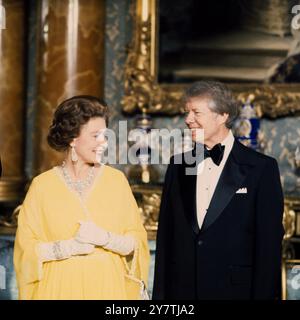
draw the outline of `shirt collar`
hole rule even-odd
[[[232,131],[231,129],[225,139],[220,144],[225,146],[224,155],[222,161],[223,162],[225,162],[228,157],[229,154],[233,146],[234,142],[234,137]]]
[[[221,142],[222,143],[220,144],[225,146],[225,150],[227,146],[227,148],[233,147],[232,146],[234,142],[234,137],[232,131],[231,129],[225,139]]]

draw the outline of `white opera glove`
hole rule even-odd
[[[106,249],[117,253],[121,255],[127,255],[133,252],[135,248],[135,241],[132,236],[128,236],[118,235],[107,231],[102,228],[97,226],[94,222],[90,221],[85,222],[81,220],[79,230],[76,236],[76,239],[81,242],[95,244],[93,245],[101,246]]]
[[[70,239],[68,240],[64,240],[51,242],[41,243],[38,246],[38,250],[39,256],[42,262],[52,261],[59,260],[67,259],[73,256],[80,255],[86,255],[91,253],[95,250],[95,246],[91,244],[83,243],[78,242],[76,239]]]
[[[97,226],[94,222],[90,221],[79,221],[80,225],[80,227],[75,237],[76,240],[83,243],[93,244],[94,245],[101,246],[106,245],[109,239],[109,233],[105,230],[102,228]]]
[[[135,249],[136,244],[135,240],[132,236],[126,235],[119,235],[111,233],[110,234],[110,238],[107,244],[103,247],[108,250],[112,251],[121,255],[128,255],[132,253]]]

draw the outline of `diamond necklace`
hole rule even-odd
[[[66,168],[66,163],[64,160],[61,166],[61,167],[64,178],[68,186],[75,191],[82,197],[84,190],[86,190],[91,185],[94,178],[95,172],[95,166],[93,165],[89,170],[88,177],[83,180],[73,181],[68,172]]]

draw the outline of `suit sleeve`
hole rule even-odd
[[[280,176],[278,166],[276,160],[272,159],[267,162],[262,174],[259,184],[258,189],[256,205],[256,221],[255,256],[253,280],[253,285],[252,289],[253,299],[274,299],[280,294],[281,254],[281,247],[284,231],[282,222],[284,206],[283,201],[283,194],[280,180]]]
[[[161,300],[166,299],[166,293],[168,281],[167,277],[168,271],[169,253],[171,248],[173,231],[172,226],[172,216],[171,218],[172,211],[170,197],[170,191],[172,183],[172,174],[171,165],[169,165],[166,173],[164,185],[162,195],[161,201],[160,212],[158,222],[158,227],[156,245],[155,268],[154,275],[154,279],[153,292],[152,299],[157,300]]]

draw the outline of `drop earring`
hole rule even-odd
[[[71,158],[72,162],[77,162],[78,161],[78,157],[76,151],[75,152],[75,147],[73,146],[71,146]]]

